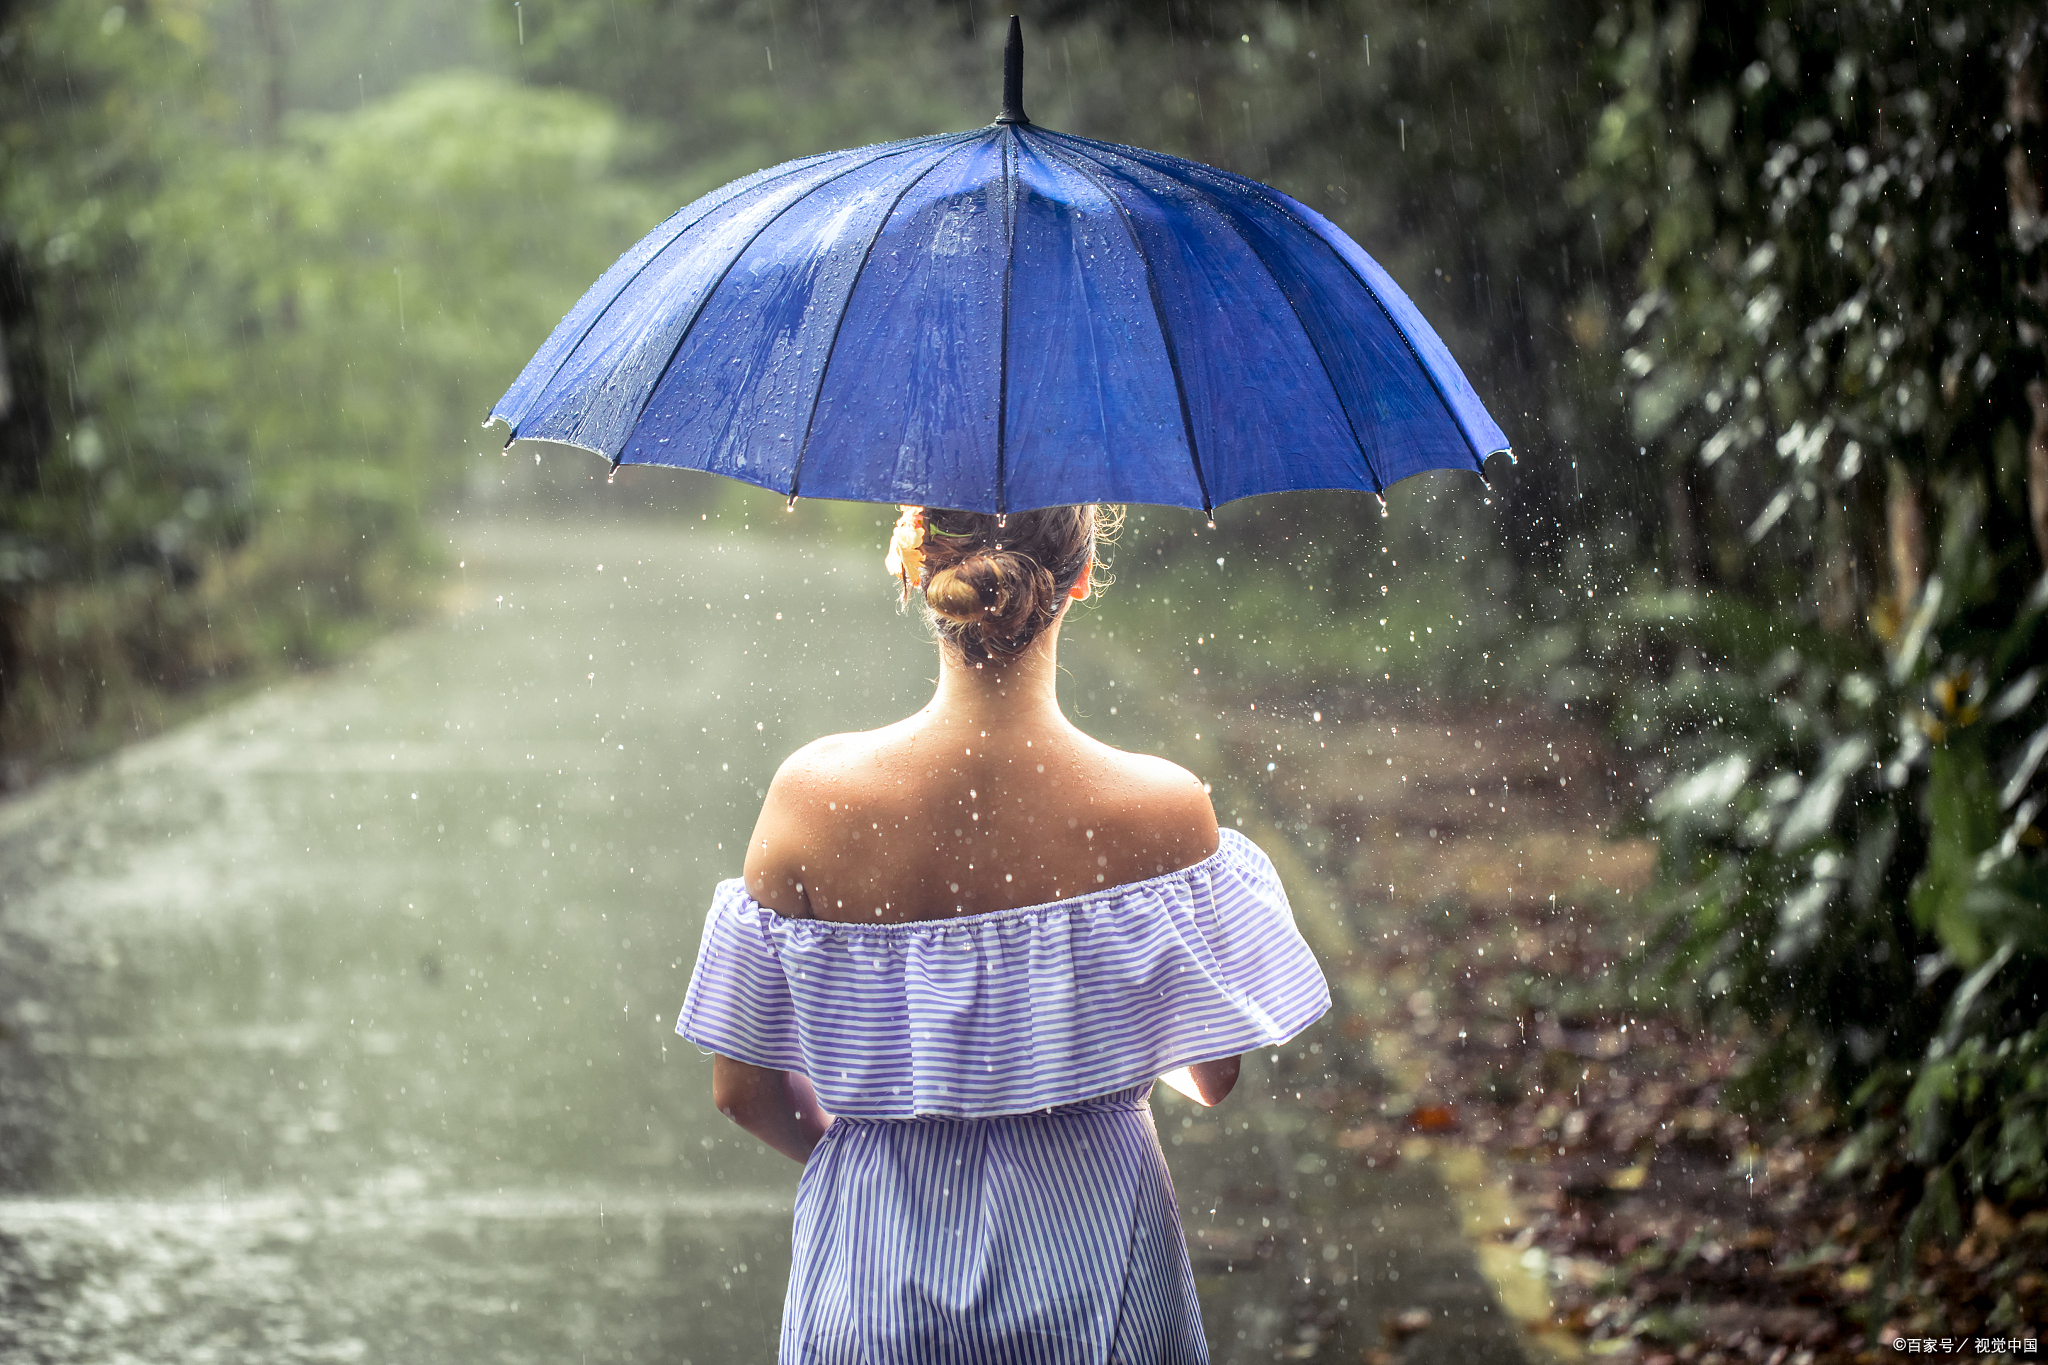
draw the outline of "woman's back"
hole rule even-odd
[[[748,852],[747,889],[760,903],[785,915],[852,922],[933,920],[1049,902],[1154,876],[1198,862],[1216,850],[1218,829],[1206,792],[1196,777],[1166,760],[1118,751],[1090,738],[1046,707],[1005,707],[1003,698],[974,697],[972,706],[934,706],[881,730],[828,737],[796,753],[776,777]]]
[[[905,601],[920,593],[942,646],[939,688],[925,708],[893,726],[819,740],[789,758],[771,785],[744,864],[747,891],[762,906],[791,917],[873,923],[938,920],[1051,902],[1199,863],[1218,846],[1214,812],[1198,779],[1168,761],[1114,750],[1077,730],[1057,707],[1056,642],[1066,607],[1092,590],[1098,533],[1114,523],[1093,507],[1067,507],[1004,516],[906,508],[892,540],[887,566],[901,581]]]
[[[894,726],[819,740],[790,757],[771,785],[745,858],[744,883],[719,886],[677,1030],[714,1051],[714,1102],[750,1132],[808,1167],[799,1187],[782,1361],[1055,1362],[1206,1362],[1193,1277],[1147,1097],[1156,1076],[1211,1104],[1230,1092],[1241,1051],[1287,1038],[1328,1006],[1327,987],[1295,928],[1271,862],[1244,838],[1221,836],[1204,786],[1172,762],[1111,749],[1073,727],[1058,708],[1056,646],[1064,609],[1091,589],[1098,509],[1076,506],[1003,516],[906,508],[887,560],[905,595],[921,594],[941,644],[939,685],[929,705]]]

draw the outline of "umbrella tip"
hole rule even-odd
[[[1004,82],[1002,108],[996,124],[1028,124],[1030,121],[1023,108],[1022,89],[1023,65],[1023,46],[1020,18],[1014,14],[1010,18],[1003,63]]]

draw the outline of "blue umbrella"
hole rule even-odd
[[[1340,229],[1286,194],[1236,174],[1159,153],[1052,132],[1030,123],[1021,106],[1021,36],[1011,20],[1003,114],[989,127],[801,158],[736,181],[685,207],[623,256],[570,311],[491,413],[511,436],[588,448],[613,462],[708,470],[789,495],[1006,512],[1079,502],[1141,502],[1202,509],[1270,491],[1343,488],[1375,492],[1424,469],[1472,469],[1509,445],[1435,332],[1385,271]]]

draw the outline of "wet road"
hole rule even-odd
[[[449,612],[325,675],[288,681],[0,808],[0,1347],[6,1359],[81,1361],[731,1362],[773,1359],[796,1169],[729,1127],[708,1105],[708,1062],[671,1033],[712,883],[730,873],[775,763],[809,737],[893,720],[925,701],[936,665],[919,629],[895,615],[874,556],[670,523],[501,522],[452,530]],[[1218,1361],[1318,1357],[1430,1288],[1484,1312],[1448,1211],[1428,1180],[1339,1174],[1294,1094],[1303,1058],[1256,1058],[1234,1106],[1200,1116],[1174,1098],[1156,1102],[1190,1227]],[[1111,656],[1069,649],[1067,691],[1103,721]],[[1515,1358],[1491,1328],[1471,1361]],[[1141,743],[1148,720],[1125,716],[1115,740]]]

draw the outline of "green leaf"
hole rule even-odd
[[[2009,808],[2017,803],[2044,757],[2048,757],[2048,725],[2044,725],[2033,733],[2012,765],[2008,779],[1998,795],[1998,806],[2002,809]]]
[[[1831,748],[1818,774],[1809,783],[1780,828],[1775,846],[1782,852],[1788,852],[1829,833],[1846,786],[1854,775],[1869,764],[1876,751],[1867,736],[1856,734],[1845,737]]]
[[[1929,579],[1925,585],[1918,605],[1902,636],[1892,661],[1891,678],[1894,683],[1902,683],[1917,671],[1930,634],[1940,614],[1946,594],[1942,578],[1937,574]]]
[[[1747,781],[1753,764],[1747,753],[1731,753],[1705,768],[1678,778],[1654,799],[1651,808],[1652,817],[1660,821],[1720,827],[1726,823],[1731,803]]]
[[[1942,1032],[1930,1048],[1930,1058],[1956,1052],[1978,1002],[1997,975],[2015,955],[2015,944],[2008,940],[1987,960],[1959,985],[1949,1003]]]
[[[2033,956],[2048,957],[2048,869],[2038,865],[2029,866],[2014,860],[1998,865],[1990,879],[1973,885],[1967,893],[1965,911],[1989,938],[2010,939]]]
[[[1899,820],[1896,810],[1887,806],[1879,817],[1866,827],[1858,839],[1852,861],[1850,892],[1852,903],[1860,909],[1868,909],[1875,900],[1898,845]]]
[[[1915,923],[1933,932],[1961,965],[1973,968],[1984,960],[1987,950],[1978,920],[1968,912],[1968,894],[1976,878],[1977,855],[1996,841],[2000,828],[1989,766],[1973,737],[1965,737],[1932,750],[1926,801],[1929,859],[1912,889],[1909,902]]]
[[[1906,1149],[1910,1160],[1920,1164],[1929,1164],[1938,1159],[1946,1143],[1950,1102],[1954,1096],[1959,1063],[1953,1056],[1925,1063],[1907,1096],[1904,1108],[1906,1119]]]
[[[1769,949],[1773,960],[1787,961],[1805,956],[1819,941],[1825,924],[1824,913],[1840,888],[1840,881],[1820,877],[1786,897],[1781,904],[1778,930]]]

